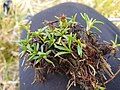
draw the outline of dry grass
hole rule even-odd
[[[23,19],[24,21],[25,16],[30,14],[33,15],[40,11],[58,4],[61,3],[71,1],[83,3],[89,6],[93,7],[102,14],[107,17],[120,17],[120,7],[117,6],[120,4],[120,0],[84,0],[50,0],[52,1],[46,0],[13,0],[13,5],[12,3],[10,13],[8,16],[4,16],[3,11],[2,5],[4,0],[0,0],[0,90],[17,90],[19,87],[19,79],[18,74],[19,74],[18,70],[19,66],[18,52],[18,47],[15,41],[19,39],[20,35],[20,25],[23,24]],[[118,22],[116,25],[120,25]]]

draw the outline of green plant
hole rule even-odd
[[[96,27],[95,24],[105,24],[103,22],[99,21],[95,20],[97,19],[89,18],[89,16],[85,13],[82,14],[81,12],[81,15],[84,20],[85,20],[86,24],[86,30],[88,35],[90,31],[88,30],[92,30],[94,28],[99,31],[102,32],[99,30],[100,29]]]
[[[27,38],[23,40],[20,40],[19,43],[21,47],[22,50],[20,54],[21,57],[25,57],[26,63],[30,63],[35,69],[36,72],[39,71],[41,72],[35,74],[38,79],[34,80],[44,81],[44,75],[43,77],[44,72],[50,73],[51,72],[56,72],[64,73],[68,76],[69,80],[67,90],[68,88],[69,90],[72,85],[76,86],[76,84],[77,84],[83,87],[84,90],[85,88],[92,89],[98,89],[103,90],[105,89],[105,85],[109,80],[108,78],[106,81],[105,74],[106,74],[110,77],[115,77],[116,74],[113,73],[109,63],[105,60],[109,59],[104,56],[108,54],[112,57],[112,54],[116,54],[118,52],[115,52],[111,53],[113,49],[116,50],[119,45],[118,43],[117,45],[117,35],[114,43],[112,40],[112,44],[97,40],[97,35],[91,30],[94,28],[98,30],[100,30],[95,26],[93,25],[98,24],[104,24],[100,21],[95,20],[97,19],[90,19],[87,14],[83,13],[85,14],[81,14],[82,18],[84,19],[86,23],[86,27],[82,28],[76,20],[77,16],[77,14],[76,14],[70,18],[69,18],[64,15],[57,17],[58,21],[50,21],[46,22],[45,27],[41,28],[34,32],[30,32],[29,28],[27,28]],[[77,32],[73,30],[77,28]],[[100,81],[105,81],[106,82],[102,82]],[[56,70],[56,71],[53,70],[57,69]]]
[[[114,48],[118,48],[116,47],[120,46],[120,44],[117,43],[118,35],[116,33],[115,40],[116,41],[111,40],[112,44],[113,49]]]
[[[14,79],[14,75],[16,75],[18,74],[18,70],[17,70],[19,65],[18,64],[18,46],[12,42],[20,37],[19,27],[22,23],[24,18],[29,14],[35,14],[41,11],[41,9],[44,10],[44,9],[55,5],[61,2],[61,0],[50,0],[52,1],[45,0],[42,2],[39,0],[12,0],[13,2],[9,15],[5,17],[3,11],[3,6],[2,8],[3,2],[4,0],[0,0],[0,35],[0,69],[0,77],[2,74],[3,78],[3,82],[5,81],[6,82],[5,85],[2,83],[2,85],[0,85],[0,90],[4,89],[3,88],[7,89],[9,87],[5,87],[7,86],[12,87],[12,84],[8,82],[11,80],[14,80],[13,83],[17,81],[17,80]],[[90,0],[90,2],[86,2],[86,0],[77,0],[77,2],[83,3],[94,8],[103,15],[107,17],[118,17],[120,13],[120,7],[116,7],[120,4],[120,0]],[[119,25],[118,21],[116,24],[117,25]],[[16,69],[15,70],[10,69],[12,68]],[[70,20],[71,20],[71,18],[67,18]],[[59,38],[58,42],[58,44],[60,40]],[[7,69],[2,69],[5,67]],[[15,89],[11,88],[13,89],[11,90],[17,90]],[[71,1],[75,1],[73,0],[68,0]],[[15,77],[19,78],[18,76]],[[17,84],[16,87],[18,87]],[[17,38],[16,36],[17,33]],[[9,22],[9,26],[8,24]],[[25,26],[24,24],[23,26]],[[10,87],[9,89],[11,89]],[[48,7],[45,7],[46,6]],[[13,34],[14,33],[16,34]],[[16,73],[15,71],[16,70]],[[6,73],[3,73],[4,72]]]
[[[98,89],[104,90],[105,83],[101,83],[100,81],[105,79],[104,78],[104,72],[109,75],[111,77],[113,77],[117,74],[114,74],[106,61],[105,55],[110,53],[110,56],[113,49],[116,50],[119,45],[118,43],[117,45],[117,35],[114,43],[112,40],[112,44],[108,43],[102,44],[99,43],[102,43],[97,41],[99,41],[91,30],[94,28],[98,30],[100,29],[93,25],[97,23],[104,24],[100,21],[95,20],[97,19],[90,19],[87,14],[81,14],[86,23],[86,27],[85,30],[80,27],[82,26],[79,26],[77,33],[73,31],[71,31],[71,29],[76,28],[77,25],[79,25],[76,21],[77,14],[71,17],[73,18],[68,18],[64,15],[60,16],[62,17],[57,17],[58,21],[55,21],[47,22],[45,27],[41,28],[34,32],[30,32],[29,28],[28,27],[27,34],[27,38],[23,40],[20,40],[19,44],[20,44],[22,51],[20,54],[21,56],[22,57],[27,55],[26,59],[27,63],[31,63],[33,67],[37,68],[41,68],[45,71],[50,72],[56,72],[54,71],[55,67],[59,72],[64,72],[69,77],[69,81],[67,89],[69,89],[73,84],[75,87],[76,83],[80,85],[81,85],[79,82],[84,83],[83,88]],[[44,80],[43,72],[41,70],[41,75],[36,73],[36,75],[39,75],[39,80],[42,81]],[[89,81],[89,85],[85,84],[84,78]],[[95,79],[92,80],[88,80],[88,79],[87,75],[88,76]],[[102,78],[98,80],[97,74]],[[63,71],[59,71],[59,68],[63,68]],[[79,81],[79,80],[81,76],[82,81]],[[97,44],[100,44],[98,48]],[[117,52],[113,52],[112,54],[114,54]],[[83,62],[85,64],[83,64],[79,62]],[[84,72],[86,72],[86,75],[84,75]],[[41,69],[34,69],[36,70],[40,70]],[[99,72],[103,73],[101,74],[97,72]],[[80,32],[82,33],[80,35],[79,31]],[[101,72],[101,70],[105,71]],[[66,62],[67,64],[63,63]],[[103,51],[106,50],[106,52]],[[56,23],[58,24],[53,24]]]

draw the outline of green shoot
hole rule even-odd
[[[118,35],[116,33],[115,40],[116,41],[112,41],[111,39],[112,45],[112,47],[115,48],[120,46],[120,44],[117,44]]]
[[[86,24],[86,30],[88,35],[89,33],[89,29],[90,31],[93,27],[94,28],[99,31],[101,32],[100,29],[95,26],[95,24],[105,24],[103,22],[99,21],[95,20],[97,19],[89,18],[89,17],[86,13],[82,13],[84,14],[80,13],[83,19],[85,20]]]

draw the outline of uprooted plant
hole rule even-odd
[[[34,32],[30,32],[30,30],[27,30],[27,38],[23,40],[20,40],[19,44],[20,44],[22,51],[20,54],[20,58],[25,57],[25,60],[23,60],[24,63],[25,61],[27,66],[32,66],[35,70],[36,74],[35,75],[35,81],[41,81],[41,82],[45,80],[45,78],[44,74],[47,73],[53,73],[57,72],[59,73],[66,74],[69,79],[67,87],[67,90],[69,90],[71,86],[75,86],[78,85],[82,88],[86,90],[102,90],[106,89],[105,84],[112,80],[119,72],[120,70],[114,74],[112,71],[110,64],[107,62],[108,58],[112,57],[117,58],[115,55],[119,49],[117,48],[120,44],[117,44],[117,40],[118,36],[116,35],[115,43],[114,41],[108,42],[103,41],[98,34],[92,31],[93,27],[94,28],[99,31],[101,31],[95,26],[96,22],[98,24],[103,24],[102,22],[92,18],[90,19],[87,14],[83,13],[85,14],[81,14],[82,18],[84,19],[86,23],[86,27],[83,27],[80,23],[76,21],[76,18],[77,14],[76,14],[70,18],[69,18],[64,15],[57,17],[56,16],[57,20],[53,21],[44,21],[45,27],[41,28]],[[105,76],[108,75],[108,77]]]

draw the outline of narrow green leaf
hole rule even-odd
[[[61,43],[65,49],[66,48],[68,50],[70,49],[66,46],[65,41],[64,43],[61,39]]]
[[[85,18],[83,14],[84,13],[80,13],[80,14],[85,21]]]
[[[45,60],[49,63],[53,65],[55,67],[54,63],[50,60],[46,58]]]
[[[42,52],[38,52],[38,54],[41,58],[42,57],[46,56],[46,53]]]
[[[92,28],[96,28],[95,29],[102,33],[100,29],[95,26],[92,26]]]
[[[113,43],[111,44],[115,44],[113,40],[109,40]]]
[[[33,50],[30,45],[29,43],[27,46],[27,48],[31,53]]]
[[[55,57],[66,54],[69,54],[71,52],[57,52],[59,53],[55,54]]]
[[[35,56],[35,54],[31,55],[28,59],[28,61],[32,61]]]
[[[36,50],[37,52],[39,49],[39,43],[37,43]]]
[[[85,13],[80,13],[82,17],[85,21],[89,21],[90,20],[87,14]]]
[[[104,22],[100,21],[95,21],[95,23],[100,24],[104,24]]]
[[[42,44],[41,47],[41,52],[45,51],[44,50],[44,44]]]
[[[24,55],[26,51],[21,51],[23,52],[20,52],[19,56],[21,59]]]
[[[57,40],[57,44],[60,44],[62,37],[59,37],[58,42]]]
[[[48,50],[46,53],[48,56],[50,54],[52,50]]]
[[[90,21],[90,18],[89,17],[85,12],[84,15],[87,21]]]
[[[34,55],[33,60],[35,60],[39,59],[40,56],[35,56]]]
[[[77,17],[77,12],[73,17],[73,21],[75,22]]]
[[[117,44],[118,48],[120,45],[120,44]]]
[[[82,57],[83,51],[82,53],[82,48],[78,43],[77,48],[78,56],[79,54],[82,59]]]
[[[99,87],[99,90],[105,90],[105,87]]]
[[[38,59],[35,63],[35,65],[39,63],[41,60],[42,59]]]
[[[68,51],[68,49],[62,46],[57,46],[59,45],[54,44],[55,48],[56,48],[60,50]]]

